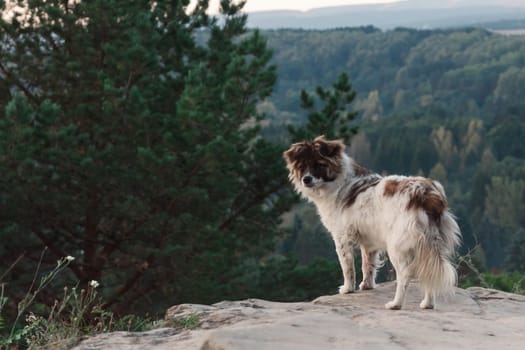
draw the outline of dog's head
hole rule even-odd
[[[342,159],[345,146],[341,140],[326,140],[324,136],[320,136],[311,141],[305,141],[293,144],[283,155],[285,159],[290,172],[289,176],[292,183],[301,191],[308,189],[317,189],[328,183],[332,182],[342,173]]]

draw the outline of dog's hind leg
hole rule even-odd
[[[339,294],[345,294],[354,292],[355,286],[355,272],[353,252],[353,246],[350,241],[342,240],[335,240],[336,250],[343,274],[344,281],[343,285],[339,287]]]
[[[395,259],[392,259],[392,263],[396,271],[396,290],[395,295],[393,300],[385,304],[385,308],[393,310],[398,310],[402,308],[405,299],[406,291],[408,287],[411,275],[409,268],[409,263],[403,259],[399,260]]]
[[[402,274],[397,274],[396,281],[396,291],[394,299],[390,301],[385,304],[385,308],[393,310],[397,310],[401,309],[404,302],[405,297],[407,288],[409,283],[409,278]]]
[[[420,308],[425,309],[433,309],[434,307],[434,296],[432,292],[428,289],[425,289],[425,293],[424,298],[420,304]]]
[[[378,266],[377,255],[380,253],[376,251],[369,252],[364,246],[360,246],[361,250],[362,268],[363,279],[359,286],[359,290],[367,290],[375,288],[375,282],[376,270]]]

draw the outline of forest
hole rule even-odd
[[[274,53],[274,61],[279,69],[275,92],[259,108],[270,120],[264,135],[279,140],[287,139],[283,125],[304,123],[306,117],[297,104],[302,90],[314,92],[316,84],[329,85],[342,70],[347,73],[357,94],[352,107],[359,112],[356,120],[360,131],[352,140],[350,154],[364,165],[380,173],[393,174],[418,174],[437,179],[447,187],[450,204],[459,219],[463,234],[462,253],[475,252],[482,269],[523,271],[525,251],[525,76],[525,35],[506,36],[475,28],[427,31],[401,28],[384,32],[372,27],[316,31],[282,30],[264,32]]]
[[[11,14],[0,19],[0,304],[0,348],[19,348],[46,343],[58,328],[70,339],[92,332],[143,329],[149,318],[158,318],[168,306],[183,303],[205,303],[252,297],[283,301],[309,300],[323,294],[335,293],[342,278],[332,244],[312,208],[291,191],[282,154],[291,142],[321,134],[344,139],[356,161],[382,174],[421,174],[443,182],[463,233],[463,244],[457,258],[461,286],[480,285],[523,293],[525,270],[525,36],[506,36],[479,29],[427,30],[399,29],[384,32],[373,27],[313,31],[291,30],[267,31],[248,30],[240,4],[224,0],[220,17],[207,15],[208,1],[202,0],[190,11],[187,1],[157,1],[129,2],[121,0],[82,2],[42,1],[24,2],[24,12],[8,7],[10,2],[0,2],[0,11]],[[394,279],[387,265],[379,278]]]

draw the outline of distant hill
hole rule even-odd
[[[422,29],[473,26],[480,26],[484,23],[491,23],[510,20],[522,24],[525,17],[525,1],[521,0],[408,0],[385,4],[354,5],[318,8],[304,12],[300,11],[274,11],[254,12],[249,14],[248,26],[264,29],[290,28],[295,29],[328,29],[340,27],[351,27],[372,25],[381,29],[391,29],[397,27],[405,27]],[[520,29],[515,27],[511,29]]]
[[[525,29],[525,18],[521,19],[515,20],[501,20],[496,22],[484,23],[480,25],[482,27],[487,29],[499,31],[500,30],[506,30]]]

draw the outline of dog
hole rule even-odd
[[[412,277],[418,279],[424,291],[424,297],[420,304],[421,309],[434,309],[436,296],[453,293],[458,274],[450,261],[461,239],[460,229],[453,215],[448,208],[447,201],[443,187],[439,182],[424,177],[380,176],[359,165],[345,153],[345,144],[339,140],[328,140],[322,135],[313,140],[296,143],[283,153],[289,172],[289,178],[296,191],[315,204],[323,224],[332,235],[343,274],[344,282],[339,288],[339,294],[355,292],[354,246],[360,245],[363,279],[359,286],[360,290],[374,289],[376,270],[381,264],[381,254],[386,253],[396,272],[396,292],[393,300],[385,304],[386,309],[398,310],[402,308],[407,288]]]

